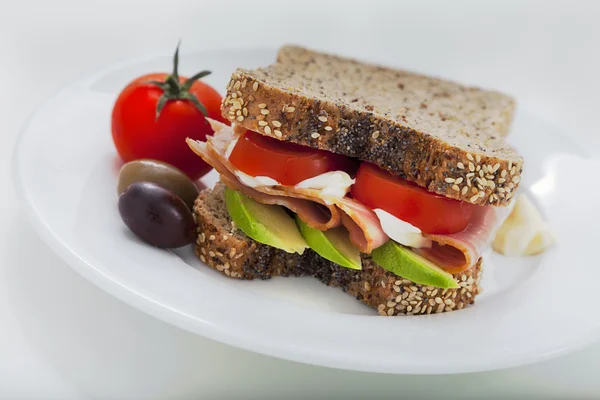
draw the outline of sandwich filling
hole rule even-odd
[[[492,240],[495,233],[510,211],[510,207],[478,206],[434,194],[417,185],[392,175],[369,163],[361,163],[351,158],[266,137],[239,127],[231,127],[209,119],[215,133],[204,142],[187,139],[187,143],[194,152],[218,171],[225,184],[260,203],[281,205],[293,212],[309,227],[323,231],[342,226],[347,229],[351,243],[362,252],[368,254],[391,239],[410,248],[416,253],[452,274],[459,273],[472,267]]]

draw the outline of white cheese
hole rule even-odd
[[[231,140],[228,145],[225,152],[225,158],[229,159],[232,152],[234,148],[238,141],[239,137],[237,136]]]
[[[347,194],[351,186],[355,183],[355,179],[352,179],[345,171],[333,171],[314,176],[316,177],[309,178],[298,183],[295,187],[301,189],[312,189],[321,191],[322,195],[342,198]]]
[[[380,222],[383,230],[392,240],[409,247],[418,248],[429,248],[432,244],[431,240],[424,238],[420,229],[409,223],[398,218],[382,209],[373,209]]]
[[[249,187],[255,188],[258,187],[263,187],[280,186],[281,184],[274,179],[266,176],[259,176],[253,177],[236,169],[235,174],[238,178],[240,182]]]
[[[535,206],[526,195],[522,194],[516,198],[514,208],[508,217],[499,229],[493,242],[493,247],[495,251],[508,256],[523,256],[539,254],[556,242],[556,240],[552,231]]]

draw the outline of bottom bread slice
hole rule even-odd
[[[321,257],[309,248],[302,255],[289,253],[257,242],[247,236],[233,224],[227,212],[224,201],[224,185],[218,182],[214,189],[207,189],[201,192],[194,205],[194,215],[197,225],[197,235],[195,252],[202,262],[229,277],[240,279],[268,279],[275,276],[312,276],[329,286],[338,287],[364,303],[376,309],[380,315],[411,315],[437,313],[459,310],[474,302],[476,296],[481,290],[479,285],[482,271],[482,259],[470,270],[454,276],[460,287],[456,289],[444,289],[418,284],[391,273],[376,264],[367,256],[362,256],[363,270],[354,270],[340,266]]]

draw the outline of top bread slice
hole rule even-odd
[[[520,181],[523,159],[504,139],[509,130],[515,107],[514,99],[498,92],[463,86],[459,84],[406,71],[366,64],[354,60],[321,53],[294,46],[285,46],[279,51],[276,64],[253,70],[238,69],[232,74],[222,106],[222,115],[236,124],[271,137],[350,156],[373,163],[390,172],[444,196],[481,205],[505,205],[510,201]]]

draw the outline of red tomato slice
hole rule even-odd
[[[247,131],[237,143],[232,152],[229,159],[234,166],[246,174],[253,176],[269,176],[284,185],[292,186],[306,179],[331,171],[341,170],[353,174],[356,170],[357,162],[349,157],[307,147],[267,137],[252,131]]]
[[[382,209],[402,220],[408,222],[417,227],[424,233],[439,234],[449,234],[461,231],[466,227],[476,206],[468,203],[451,199],[432,193],[413,183],[392,175],[369,163],[362,163],[356,175],[356,182],[351,189],[352,196],[360,202],[373,209]]]

